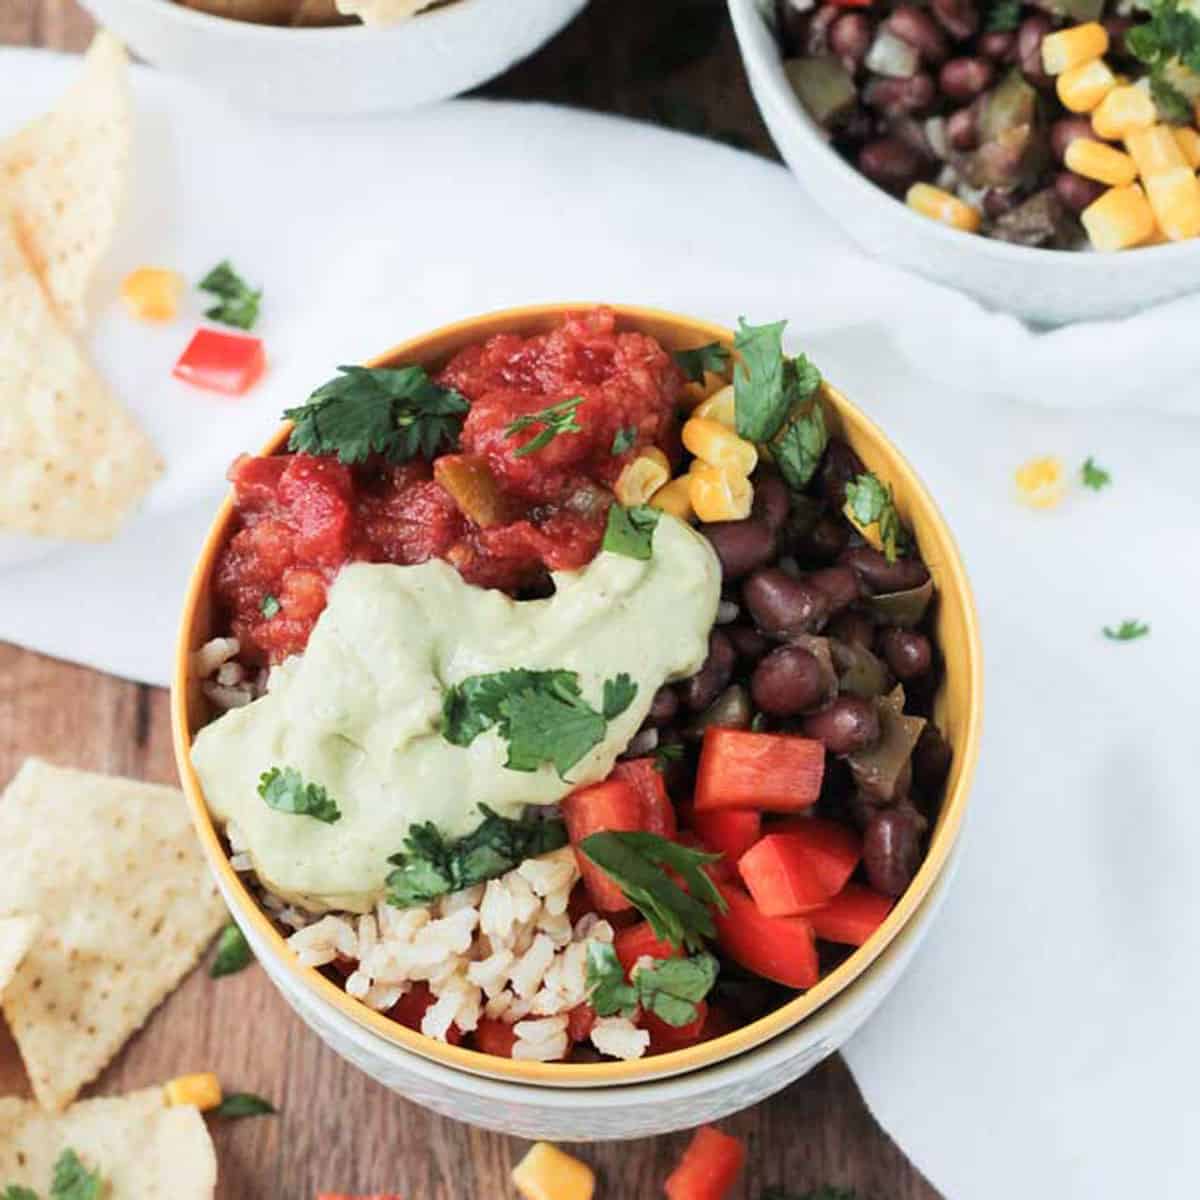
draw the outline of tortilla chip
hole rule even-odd
[[[39,1103],[47,1109],[61,1110],[103,1069],[198,959],[225,919],[225,909],[208,874],[179,790],[57,767],[30,758],[0,799],[0,913],[37,913],[43,929],[0,998],[0,1003]]]
[[[11,224],[0,215],[0,528],[34,535],[99,541],[114,535],[123,519],[161,472],[161,463],[143,432],[102,380],[70,333],[62,325],[18,246]]]
[[[104,1195],[117,1200],[211,1200],[216,1191],[217,1165],[214,1149],[202,1116],[192,1107],[166,1107],[160,1087],[119,1097],[88,1100],[75,1105],[61,1116],[46,1115],[33,1103],[15,1099],[0,1099],[0,1190],[17,1184],[34,1190],[40,1196],[48,1195],[55,1162],[64,1149],[73,1149],[88,1170],[97,1170],[109,1186]]]
[[[84,328],[86,295],[98,265],[112,243],[128,183],[132,140],[133,112],[125,49],[111,34],[98,33],[86,57],[84,72],[64,95],[56,107],[0,144],[0,192],[7,194],[21,246],[58,310],[75,330]]]
[[[32,945],[41,926],[40,918],[34,916],[17,915],[9,917],[0,917],[0,994],[7,987]]]

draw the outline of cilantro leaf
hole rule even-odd
[[[460,839],[448,841],[431,821],[414,825],[406,836],[404,849],[387,860],[395,869],[387,876],[388,904],[402,908],[426,904],[440,896],[461,890],[504,874],[526,859],[548,853],[566,844],[567,836],[563,822],[539,819],[517,820],[503,817],[480,804],[483,821],[474,831]]]
[[[651,559],[653,535],[661,514],[658,510],[645,504],[627,508],[615,502],[609,508],[605,531],[601,546],[602,550],[643,561]]]
[[[659,743],[654,752],[654,766],[660,773],[666,770],[669,763],[683,759],[684,749],[683,744],[679,742]]]
[[[622,672],[613,678],[606,680],[603,686],[602,713],[606,721],[610,721],[621,715],[629,707],[636,695],[638,688],[627,673]]]
[[[1164,75],[1157,70],[1153,70],[1150,76],[1150,88],[1152,97],[1156,106],[1165,120],[1171,124],[1189,125],[1193,118],[1193,107],[1187,96]]]
[[[696,348],[674,351],[673,357],[687,379],[692,382],[703,382],[706,372],[721,375],[727,371],[731,355],[729,350],[718,342],[711,342]]]
[[[249,331],[257,321],[262,294],[262,289],[254,290],[240,277],[227,258],[207,273],[197,286],[201,290],[218,297],[219,302],[205,312],[205,316],[212,320]]]
[[[230,1093],[224,1097],[220,1104],[212,1111],[212,1116],[230,1119],[261,1115],[274,1115],[277,1110],[270,1102],[252,1093]]]
[[[295,422],[288,444],[290,450],[319,455],[335,454],[346,465],[366,460],[372,454],[380,454],[391,462],[404,462],[419,456],[430,460],[441,450],[454,448],[469,403],[459,392],[436,385],[422,367],[378,368],[340,366],[340,374],[314,391],[305,405],[285,410],[283,416]]]
[[[788,322],[784,321],[753,327],[740,318],[734,344],[742,359],[734,370],[736,432],[744,438],[757,442],[769,440],[779,429],[787,415],[789,402],[785,383],[782,335]]]
[[[239,972],[248,966],[253,960],[253,953],[240,928],[232,922],[224,927],[218,937],[216,953],[209,971],[210,977],[215,979]]]
[[[635,986],[627,982],[624,969],[612,945],[597,941],[590,941],[587,948],[586,981],[588,1001],[599,1017],[620,1015],[633,1018],[639,1005],[638,993]]]
[[[98,1200],[102,1197],[105,1185],[98,1170],[88,1172],[74,1150],[68,1148],[61,1153],[54,1166],[53,1179],[50,1194],[50,1200]]]
[[[828,433],[821,404],[814,395],[807,409],[786,423],[772,442],[773,457],[784,479],[792,489],[800,491],[809,483],[816,471],[828,443]]]
[[[0,1194],[0,1200],[39,1200],[37,1193],[32,1190],[19,1185],[12,1184],[7,1186]]]
[[[1081,466],[1081,479],[1084,486],[1096,491],[1100,491],[1111,483],[1111,475],[1108,471],[1096,464],[1093,457],[1089,456]]]
[[[859,475],[856,480],[847,483],[845,490],[846,498],[844,512],[862,529],[877,523],[884,554],[889,562],[894,562],[898,556],[908,552],[910,539],[900,520],[890,487],[884,484],[873,473],[867,472]]]
[[[703,949],[704,939],[715,936],[715,928],[708,905],[716,905],[722,912],[727,907],[719,892],[701,868],[721,856],[693,850],[650,833],[604,831],[587,836],[577,848],[593,863],[607,873],[650,923],[657,937],[674,945],[696,950]],[[682,877],[689,891],[684,891],[668,877],[662,866],[668,867]]]
[[[642,1007],[673,1027],[684,1026],[696,1020],[699,1015],[697,1005],[710,991],[717,978],[719,967],[716,958],[706,951],[689,957],[661,960],[634,972],[634,981]]]
[[[984,28],[985,32],[1013,32],[1017,30],[1021,20],[1021,0],[993,0],[986,17]]]
[[[263,598],[260,604],[260,612],[265,618],[270,619],[276,616],[281,610],[281,605],[277,597],[272,594],[267,594]]]
[[[515,457],[520,458],[542,449],[558,436],[582,432],[582,428],[577,419],[577,409],[584,401],[584,397],[579,395],[564,400],[531,414],[524,415],[513,420],[505,429],[506,437],[511,438],[536,424],[543,427],[532,439],[513,452]]]
[[[299,771],[290,767],[273,767],[260,776],[258,792],[267,805],[278,812],[296,815],[304,815],[328,824],[336,823],[342,816],[336,803],[328,794],[325,788],[315,783],[305,783]]]
[[[1189,72],[1200,73],[1200,19],[1177,0],[1155,0],[1149,5],[1151,12],[1150,20],[1133,28],[1128,32],[1126,44],[1131,54],[1147,67],[1152,97],[1162,116],[1168,121],[1179,124],[1191,124],[1194,118],[1192,102],[1181,86],[1182,78]]]
[[[638,430],[636,426],[620,427],[615,434],[610,449],[610,454],[614,457],[620,456],[628,451],[636,442]]]
[[[1150,634],[1150,625],[1134,619],[1125,619],[1116,627],[1107,626],[1103,627],[1103,635],[1110,640],[1123,642],[1137,640]]]

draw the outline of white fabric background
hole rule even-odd
[[[724,321],[791,318],[792,340],[884,426],[927,480],[961,541],[978,595],[987,655],[986,734],[962,869],[950,902],[908,978],[847,1054],[874,1112],[935,1184],[953,1199],[1195,1197],[1200,1170],[1196,946],[1200,820],[1195,773],[1197,553],[1197,297],[1122,323],[1035,335],[942,289],[862,259],[811,206],[784,170],[727,148],[628,123],[538,106],[456,103],[400,119],[285,126],[232,113],[180,83],[141,71],[137,199],[99,295],[134,265],[158,262],[197,276],[224,255],[267,290],[261,331],[273,362],[267,380],[246,399],[221,399],[172,382],[168,371],[193,322],[154,331],[128,321],[111,300],[99,311],[93,350],[164,450],[169,472],[118,543],[79,549],[0,539],[0,637],[150,683],[165,683],[181,591],[234,453],[262,444],[283,407],[300,401],[335,368],[445,321],[514,302],[604,298],[669,307]],[[1100,495],[1077,491],[1059,511],[1037,515],[1013,503],[1012,468],[1031,455],[1058,452],[1073,467],[1090,453],[1114,473],[1114,486]],[[61,88],[72,64],[45,54],[0,51],[0,126],[37,111]],[[1151,621],[1152,637],[1126,646],[1104,641],[1099,628],[1127,616]]]

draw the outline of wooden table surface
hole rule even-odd
[[[278,1103],[281,1116],[229,1123],[213,1128],[220,1161],[220,1200],[310,1200],[321,1188],[354,1191],[394,1190],[406,1200],[499,1200],[512,1194],[507,1175],[526,1144],[441,1119],[386,1091],[335,1056],[307,1031],[256,967],[215,983],[199,970],[165,1003],[91,1091],[117,1093],[190,1070],[215,1069],[229,1088],[258,1092]],[[486,94],[555,100],[646,118],[773,153],[748,91],[722,2],[711,0],[594,0],[587,12],[540,53],[485,89]],[[166,693],[0,644],[0,783],[6,783],[26,755],[36,754],[55,762],[164,782],[175,782]],[[736,1200],[757,1200],[765,1186],[784,1186],[797,1193],[827,1183],[856,1189],[861,1200],[930,1200],[937,1195],[873,1121],[841,1059],[835,1058],[767,1103],[727,1121],[726,1129],[749,1140],[749,1166]],[[661,1183],[686,1141],[683,1134],[635,1143],[598,1145],[578,1150],[601,1174],[598,1200],[639,1200],[661,1195]],[[93,25],[72,0],[0,0],[0,44],[85,48]],[[27,1093],[16,1055],[0,1021],[0,1094]]]

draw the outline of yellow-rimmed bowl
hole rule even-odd
[[[944,678],[936,699],[935,716],[955,755],[927,856],[912,884],[874,935],[816,986],[758,1020],[710,1042],[638,1061],[589,1064],[530,1063],[500,1058],[431,1040],[366,1007],[315,969],[302,966],[230,864],[190,761],[193,734],[214,715],[189,667],[191,653],[220,631],[214,629],[210,582],[217,554],[229,536],[233,513],[232,497],[222,505],[205,540],[185,598],[173,674],[172,721],[179,773],[205,854],[233,915],[281,991],[334,1048],[380,1078],[380,1064],[363,1060],[364,1045],[399,1061],[412,1054],[454,1070],[537,1087],[591,1088],[634,1084],[700,1070],[742,1054],[799,1025],[863,974],[912,919],[944,870],[959,835],[978,752],[981,723],[981,649],[972,594],[955,542],[931,497],[906,461],[869,419],[834,388],[825,388],[830,427],[848,441],[869,468],[893,486],[900,515],[913,531],[936,586],[935,633],[944,661]],[[436,369],[459,349],[502,332],[530,335],[557,327],[565,313],[591,308],[592,304],[544,304],[501,311],[458,322],[400,344],[371,362],[372,367],[417,363]],[[716,340],[732,346],[732,331],[700,320],[645,308],[610,304],[621,327],[650,333],[669,349],[683,349]],[[290,431],[285,424],[269,439],[262,453],[280,452]],[[371,1037],[355,1041],[335,1033],[353,1026]]]

